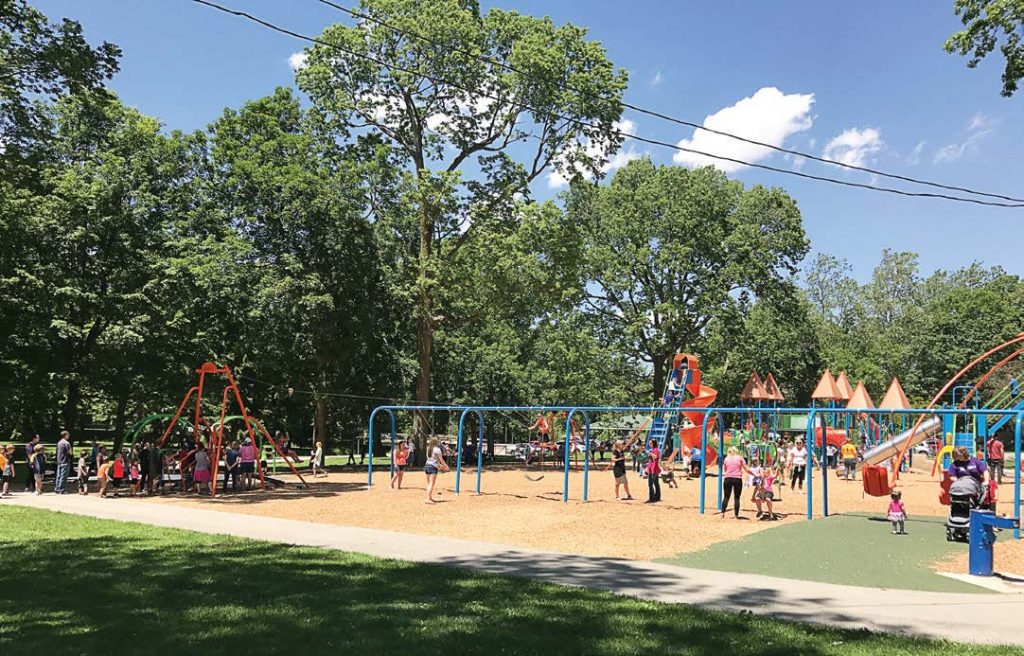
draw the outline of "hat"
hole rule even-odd
[[[251,444],[252,441],[250,437],[245,437],[243,441],[244,444]]]

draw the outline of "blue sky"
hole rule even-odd
[[[1009,100],[999,96],[1002,63],[997,54],[970,71],[959,57],[943,52],[941,43],[960,26],[949,0],[823,2],[714,0],[685,2],[592,0],[588,1],[485,0],[484,4],[588,26],[591,37],[604,43],[613,62],[630,71],[629,102],[696,122],[705,121],[727,130],[891,172],[1024,197],[1024,91]],[[66,15],[81,22],[90,41],[112,40],[123,48],[122,71],[111,84],[125,102],[159,118],[168,128],[190,130],[203,127],[224,110],[294,81],[288,57],[302,48],[301,42],[184,0],[31,0],[52,19]],[[953,269],[977,260],[1023,275],[1019,245],[1024,234],[1024,209],[990,208],[860,191],[748,168],[729,172],[747,184],[783,185],[799,203],[813,248],[848,259],[858,279],[867,279],[883,248],[917,251],[925,274],[938,268]],[[637,134],[664,141],[689,141],[700,147],[769,164],[861,182],[873,182],[867,174],[770,155],[647,117],[625,114]],[[343,16],[314,0],[223,0],[222,4],[243,9],[310,35]],[[672,163],[673,151],[634,143],[625,152],[650,155],[658,163]],[[547,198],[557,192],[545,181],[537,181],[536,195]]]

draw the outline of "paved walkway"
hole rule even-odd
[[[562,585],[587,587],[656,601],[692,604],[724,611],[757,613],[783,619],[963,641],[1024,645],[1024,631],[1020,630],[1024,609],[1024,595],[934,593],[855,587],[743,574],[714,572],[656,563],[579,556],[517,548],[490,543],[253,516],[125,499],[113,500],[90,496],[20,495],[0,503],[73,513],[106,519],[135,522],[291,544],[329,548],[390,558],[468,568],[506,575],[527,577]]]

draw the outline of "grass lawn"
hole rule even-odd
[[[931,564],[955,553],[967,551],[967,544],[946,542],[943,517],[909,517],[905,536],[891,536],[889,523],[874,516],[847,514],[811,521],[794,522],[717,545],[703,551],[688,553],[663,561],[687,567],[748,573],[852,585],[932,591],[988,593],[986,589],[938,575],[931,568]],[[785,557],[791,553],[798,557]]]
[[[640,601],[608,594],[445,568],[384,560],[333,551],[258,542],[0,505],[0,654],[255,653],[411,654],[779,654],[1008,654],[1014,650],[957,645],[791,624],[776,620],[707,611],[694,607]]]

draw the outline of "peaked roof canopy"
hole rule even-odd
[[[784,401],[785,399],[772,373],[770,371],[764,380],[765,387],[770,399],[774,401]]]
[[[861,380],[857,385],[847,404],[847,408],[861,408],[874,409],[875,406],[868,393],[863,382]]]
[[[849,400],[854,392],[848,379],[845,371],[841,371],[839,375],[836,378],[836,386],[840,395],[840,400]]]
[[[907,397],[901,385],[896,377],[894,377],[885,395],[877,407],[880,409],[909,409],[911,406]]]
[[[770,396],[757,372],[755,371],[751,373],[746,384],[740,394],[741,401],[750,401],[771,400]]]
[[[812,393],[811,398],[815,400],[838,400],[841,398],[838,391],[835,380],[827,368]]]

